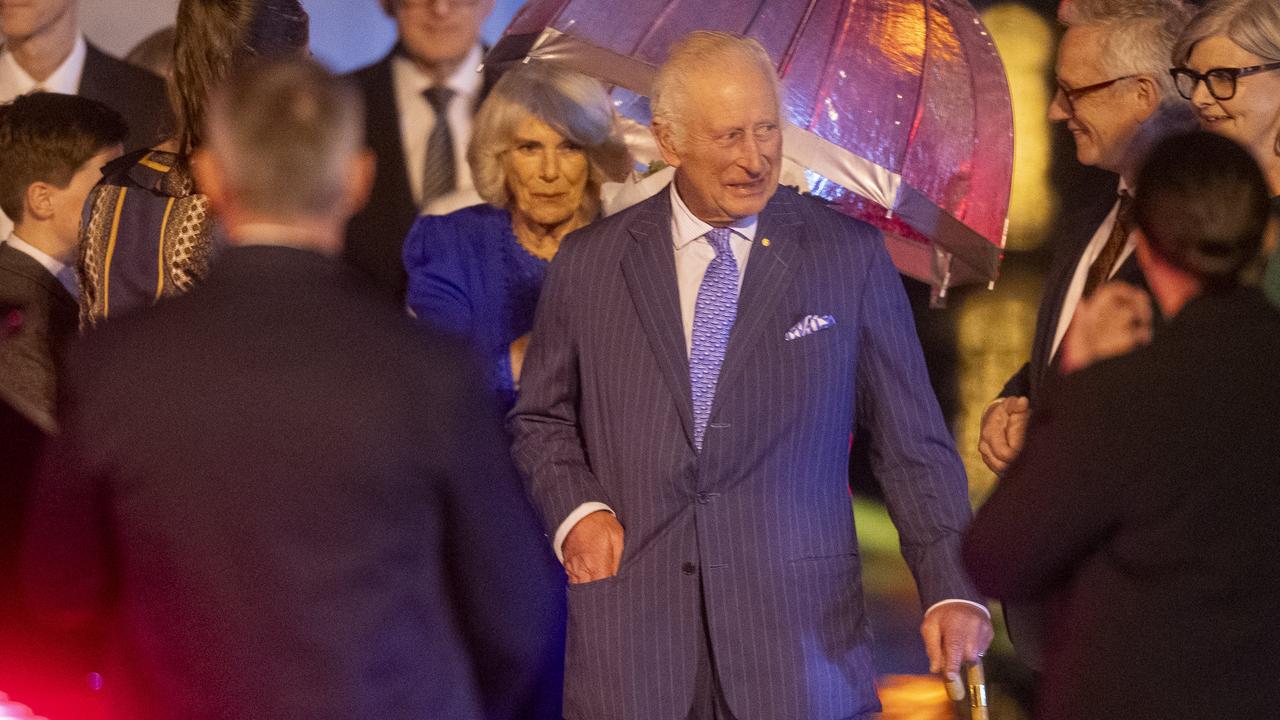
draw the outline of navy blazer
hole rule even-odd
[[[1044,284],[1043,297],[1038,311],[1030,359],[1006,383],[998,397],[1023,396],[1028,397],[1033,406],[1043,389],[1053,362],[1053,343],[1067,294],[1080,261],[1097,230],[1115,204],[1114,200],[1081,215],[1086,221],[1066,233],[1055,250]],[[1128,283],[1147,290],[1146,280],[1137,262],[1136,253],[1131,253],[1114,273],[1112,279]]]
[[[979,599],[958,563],[959,538],[970,517],[964,471],[932,394],[905,293],[878,231],[781,187],[761,214],[702,451],[693,446],[689,374],[676,284],[669,192],[567,236],[547,275],[524,368],[521,395],[511,417],[515,455],[550,534],[581,502],[602,501],[615,510],[627,536],[617,576],[570,588],[565,700],[566,719],[682,720],[690,710],[704,608],[722,691],[737,718],[855,718],[877,710],[869,632],[860,594],[859,559],[847,478],[851,431],[857,418],[876,429],[871,456],[925,606],[947,598]],[[783,339],[789,328],[809,314],[833,316],[834,326],[790,342]]]
[[[219,256],[208,279],[190,293],[106,323],[72,351],[61,412],[63,429],[32,492],[26,545],[26,585],[36,607],[56,616],[104,610],[114,632],[108,692],[132,691],[135,710],[118,702],[119,717],[196,720],[238,717],[322,720],[342,717],[558,720],[563,650],[563,579],[510,462],[502,462],[506,436],[459,344],[417,328],[339,262],[292,248],[232,247]]]

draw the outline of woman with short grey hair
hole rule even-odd
[[[609,95],[598,82],[580,74],[533,61],[505,73],[478,111],[467,155],[478,193],[486,203],[441,216],[424,216],[416,222],[405,243],[403,256],[408,278],[407,304],[412,313],[424,322],[467,338],[485,361],[489,381],[507,409],[512,406],[543,277],[563,238],[599,216],[601,184],[623,179],[631,168],[628,153],[620,138]]]
[[[1192,103],[1203,129],[1235,140],[1249,150],[1262,169],[1272,198],[1273,214],[1280,213],[1280,4],[1273,0],[1211,0],[1197,14],[1183,33],[1174,52],[1172,73],[1181,95]],[[1267,250],[1272,253],[1265,283],[1269,297],[1280,305],[1280,254],[1276,254],[1273,236]]]

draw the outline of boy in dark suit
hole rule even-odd
[[[118,156],[128,128],[117,113],[96,101],[72,95],[35,92],[0,107],[0,209],[17,220],[17,228],[0,246],[0,577],[16,577],[16,547],[30,475],[46,434],[54,429],[53,406],[64,341],[75,333],[78,315],[73,262],[82,207],[89,191],[101,175],[101,166]],[[80,704],[90,692],[80,680],[92,668],[83,662],[83,648],[34,634],[16,608],[16,593],[0,593],[0,687],[49,714],[90,718]],[[32,677],[37,667],[43,676]]]
[[[120,115],[99,102],[72,95],[37,93],[20,97],[0,109],[0,208],[16,222],[14,231],[0,247],[0,301],[15,307],[19,326],[0,350],[0,382],[45,418],[52,414],[55,383],[63,339],[75,331],[77,320],[76,286],[73,261],[81,214],[87,194],[101,176],[101,167],[120,155],[127,128]]]

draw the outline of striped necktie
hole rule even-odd
[[[442,86],[434,86],[423,92],[435,115],[435,123],[428,138],[423,179],[422,206],[425,207],[430,201],[454,191],[456,184],[456,174],[453,139],[448,121],[448,106],[455,93],[452,89]]]
[[[690,373],[695,446],[701,450],[729,337],[735,320],[738,294],[738,267],[730,247],[731,230],[727,228],[714,228],[705,235],[716,255],[708,266],[698,292],[693,321],[690,360]]]

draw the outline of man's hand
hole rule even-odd
[[[979,447],[980,455],[987,466],[997,474],[1003,474],[1021,451],[1025,438],[1026,427],[1030,418],[1030,411],[1028,397],[1006,397],[998,400],[989,405],[982,417]]]
[[[976,662],[989,646],[994,636],[994,631],[989,617],[979,608],[963,602],[950,602],[936,606],[925,615],[921,628],[926,650],[930,660],[930,672],[942,674],[949,684],[959,680],[961,664],[965,662]]]
[[[1153,309],[1150,296],[1140,289],[1122,282],[1109,282],[1099,287],[1091,297],[1081,300],[1062,343],[1060,370],[1065,374],[1082,369],[1095,362],[1126,353],[1151,342],[1153,331]]]
[[[571,584],[580,584],[608,578],[617,574],[624,545],[624,530],[614,515],[606,511],[597,511],[586,516],[576,523],[565,538],[562,548],[565,569]]]

